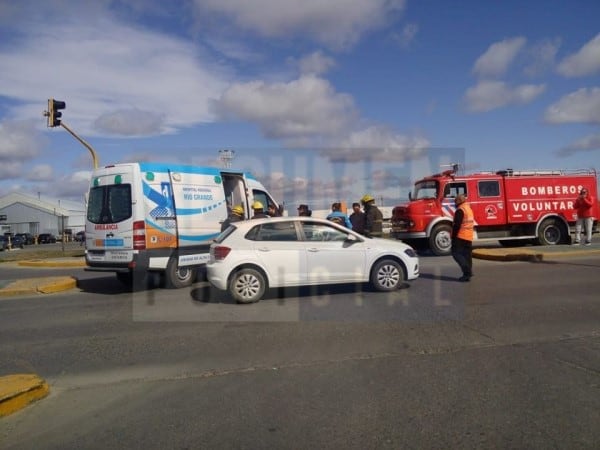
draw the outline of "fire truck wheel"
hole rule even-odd
[[[563,225],[556,219],[550,218],[543,221],[538,229],[538,243],[541,245],[555,245],[560,244],[566,242],[567,235]]]
[[[451,233],[452,227],[448,224],[439,224],[434,227],[429,238],[429,245],[433,253],[438,256],[445,256],[451,254]]]

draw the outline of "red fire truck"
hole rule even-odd
[[[459,194],[465,194],[474,212],[476,241],[497,240],[504,246],[517,246],[532,243],[547,245],[569,243],[577,216],[572,206],[582,187],[587,188],[595,200],[593,214],[595,218],[593,232],[597,232],[599,212],[596,171],[592,169],[545,171],[540,170],[516,171],[510,169],[493,172],[484,172],[458,176],[458,165],[453,165],[453,169],[426,177],[416,182],[407,204],[394,207],[392,215],[392,235],[421,248],[425,243],[435,255],[448,255],[451,249],[451,231],[453,218],[456,207],[454,199]]]

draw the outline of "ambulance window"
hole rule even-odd
[[[490,181],[480,181],[478,184],[478,191],[479,197],[497,197],[500,195],[499,182],[496,180],[492,180]]]

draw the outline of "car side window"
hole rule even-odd
[[[345,241],[347,238],[347,233],[325,224],[308,222],[304,222],[302,225],[304,239],[308,241]]]
[[[298,241],[297,233],[293,222],[269,222],[256,227],[254,233],[246,235],[247,237],[254,240],[263,241]]]

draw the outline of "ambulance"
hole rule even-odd
[[[599,212],[597,191],[598,187],[596,171],[592,169],[572,170],[535,170],[517,171],[510,169],[493,172],[483,172],[466,175],[458,175],[458,166],[454,165],[452,169],[426,177],[416,182],[407,204],[394,207],[392,211],[392,235],[417,247],[428,247],[435,255],[448,255],[451,251],[451,233],[454,214],[456,207],[454,200],[458,194],[465,194],[474,214],[475,226],[475,241],[498,241],[503,246],[509,247],[529,244],[552,245],[569,243],[574,229],[577,217],[573,203],[584,186],[596,200],[592,212],[595,219],[592,232],[597,232]]]
[[[282,207],[276,203],[262,184],[249,173],[221,168],[141,162],[109,165],[95,169],[92,174],[87,200],[87,212],[85,232],[86,252],[86,271],[114,272],[120,281],[133,287],[143,287],[148,281],[148,274],[160,274],[164,285],[170,288],[182,288],[190,285],[195,281],[198,269],[203,267],[208,260],[210,242],[220,233],[222,224],[232,207],[243,206],[245,218],[249,218],[255,201],[261,202],[266,212],[269,205],[273,205],[282,213]]]

